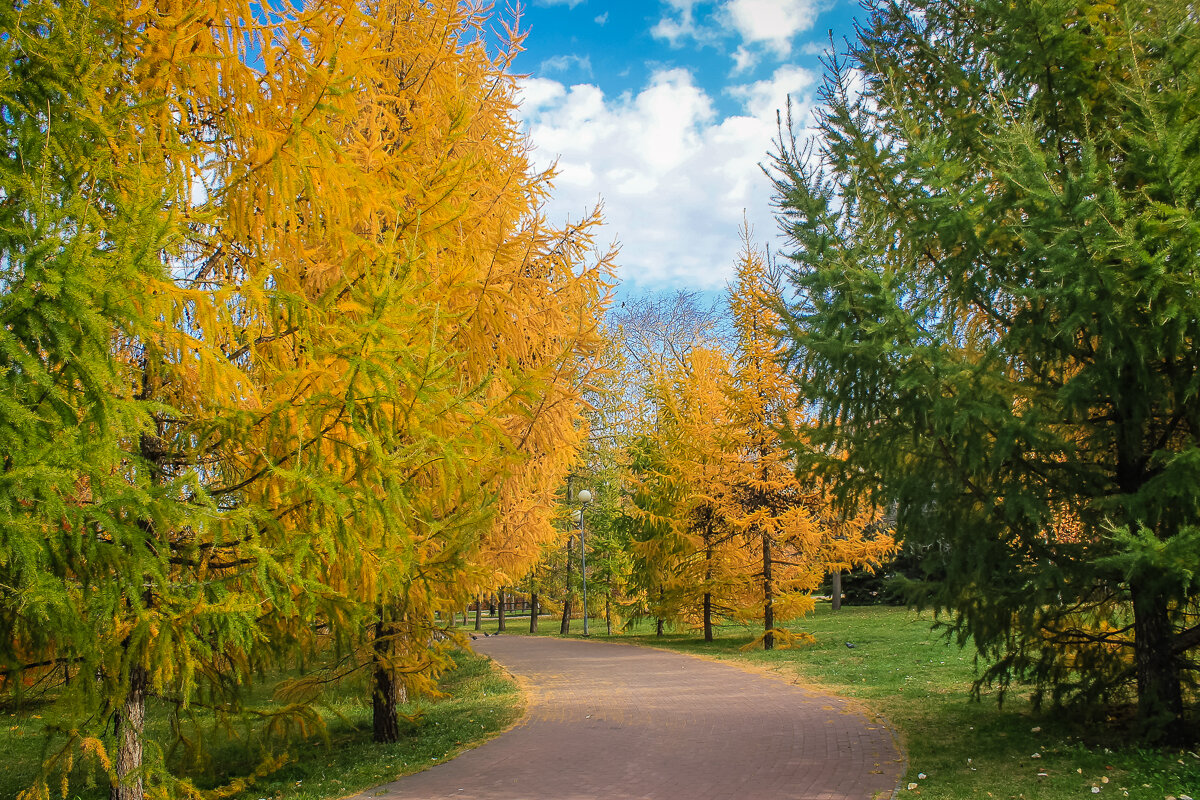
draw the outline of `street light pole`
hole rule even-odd
[[[577,498],[582,506],[575,512],[578,518],[581,547],[582,601],[583,599],[583,633],[585,637],[589,636],[588,621],[587,580],[586,555],[586,545],[584,521],[584,511],[593,498],[589,490],[584,489],[578,493]]]

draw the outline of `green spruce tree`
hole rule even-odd
[[[790,276],[796,292],[786,313],[795,378],[821,416],[806,453],[812,466],[838,476],[844,498],[867,495],[880,504],[898,503],[898,531],[907,541],[931,545],[918,598],[950,615],[961,642],[973,641],[990,663],[981,682],[1031,680],[1040,699],[1136,700],[1142,729],[1152,741],[1184,738],[1186,698],[1195,699],[1200,620],[1200,145],[1200,39],[1194,2],[1137,3],[898,0],[874,3],[858,40],[828,71],[819,146],[801,146],[784,131],[774,163],[781,221],[792,240]]]

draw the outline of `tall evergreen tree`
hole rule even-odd
[[[899,533],[909,541],[932,543],[920,599],[950,614],[961,643],[971,640],[991,663],[981,681],[1033,680],[1039,697],[1119,700],[1133,692],[1144,732],[1155,740],[1185,736],[1184,698],[1195,698],[1200,625],[1200,292],[1200,36],[1196,4],[1177,0],[1141,3],[890,0],[876,3],[846,59],[833,61],[823,94],[819,145],[806,149],[784,135],[775,163],[780,218],[793,243],[789,273],[796,292],[788,310],[794,376],[820,416],[808,456],[826,475],[838,474],[843,495],[898,503]]]

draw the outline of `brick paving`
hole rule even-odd
[[[479,640],[474,645],[520,678],[528,693],[528,712],[517,726],[499,737],[448,762],[357,795],[356,800],[431,800],[435,798],[467,798],[474,800],[868,800],[893,797],[905,763],[890,729],[851,702],[792,685],[780,679],[681,654],[612,643],[503,635]]]

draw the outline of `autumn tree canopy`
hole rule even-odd
[[[691,347],[687,362],[669,368],[657,387],[657,423],[632,441],[626,480],[630,497],[626,524],[631,533],[635,584],[643,593],[649,610],[656,619],[702,627],[706,641],[712,641],[714,619],[741,617],[755,595],[747,578],[753,571],[738,531],[727,521],[736,474],[736,456],[728,443],[733,434],[728,424],[725,392],[729,379],[729,356],[718,348]]]
[[[762,645],[769,650],[779,639],[793,636],[781,624],[813,610],[813,594],[829,571],[854,566],[874,567],[893,550],[891,535],[871,506],[865,504],[850,514],[832,512],[828,480],[798,478],[795,457],[785,432],[802,430],[807,423],[802,402],[784,369],[778,319],[773,300],[777,290],[765,259],[746,231],[734,281],[727,294],[732,345],[728,351],[683,338],[667,352],[686,353],[686,357],[652,360],[647,408],[654,409],[628,447],[629,526],[634,565],[633,576],[649,614],[662,621],[702,626],[706,640],[711,640],[714,618],[762,622]]]
[[[0,348],[8,390],[0,404],[0,435],[7,449],[0,489],[4,686],[18,692],[31,675],[60,674],[59,706],[71,723],[52,739],[37,796],[83,752],[109,774],[118,800],[192,791],[162,760],[165,745],[145,733],[149,697],[164,699],[180,730],[198,704],[220,714],[239,708],[238,695],[264,671],[303,659],[312,669],[335,642],[342,656],[315,680],[281,686],[286,708],[263,718],[269,731],[316,722],[309,707],[321,682],[369,669],[374,675],[377,737],[394,735],[395,702],[404,690],[426,688],[445,663],[444,619],[497,570],[519,571],[555,533],[548,496],[566,472],[582,435],[582,406],[611,256],[591,252],[596,216],[562,229],[542,215],[552,176],[534,169],[516,120],[511,60],[521,44],[517,33],[497,52],[486,13],[452,2],[310,3],[281,10],[238,2],[144,5],[46,0],[2,11],[0,262]]]
[[[730,495],[728,523],[744,534],[746,548],[753,554],[764,649],[771,649],[778,638],[789,634],[775,623],[812,611],[814,593],[828,572],[853,566],[874,567],[893,551],[891,530],[877,523],[879,516],[869,500],[836,515],[829,513],[830,490],[840,477],[834,474],[821,477],[796,473],[795,436],[803,437],[809,425],[806,396],[800,394],[786,372],[777,299],[779,294],[778,273],[752,241],[750,231],[745,229],[734,282],[729,289],[729,302],[736,339],[733,369],[726,389],[731,452],[736,456],[737,470]]]

